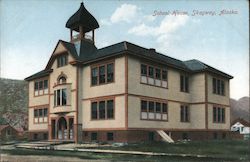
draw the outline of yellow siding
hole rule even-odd
[[[210,104],[208,106],[208,128],[211,129],[228,129],[229,131],[230,127],[230,109],[229,107],[225,107],[225,123],[213,123],[213,106],[214,105]]]
[[[94,86],[91,86],[91,67],[89,66],[84,67],[82,73],[82,87],[83,85],[82,91],[83,99],[97,97],[102,96],[113,95],[118,94],[125,93],[125,57],[121,57],[115,59],[115,82],[107,84]]]
[[[88,100],[82,102],[83,106],[82,112],[83,128],[89,129],[96,128],[124,128],[125,126],[125,97],[123,96],[118,96],[120,97],[115,97],[115,110],[114,108],[115,113],[115,117],[114,119],[104,120],[91,120],[91,102],[92,101]]]
[[[208,77],[208,102],[218,103],[226,105],[229,105],[229,81],[224,79],[225,83],[225,96],[219,95],[213,93],[213,77],[212,75],[208,75],[207,79]]]
[[[43,130],[48,129],[48,123],[44,123],[38,124],[39,123],[34,124],[34,109],[33,108],[29,108],[29,123],[28,127],[29,131],[36,130]]]
[[[131,128],[149,128],[170,129],[204,129],[205,127],[205,106],[204,104],[196,105],[190,105],[190,122],[180,122],[180,103],[172,102],[168,102],[168,113],[169,119],[166,123],[166,121],[157,121],[141,120],[140,117],[140,98],[132,96],[129,96],[128,101],[129,99],[128,106],[128,127]]]

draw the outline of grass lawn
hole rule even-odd
[[[139,151],[156,152],[160,152],[178,154],[193,154],[206,155],[210,157],[219,158],[232,159],[236,159],[241,160],[250,158],[250,146],[249,147],[250,141],[238,140],[212,140],[210,141],[198,141],[182,142],[172,143],[174,144],[159,142],[149,143],[145,143],[125,146],[116,148],[115,147],[111,147],[101,148],[104,149],[111,149],[130,150]]]
[[[193,158],[189,157],[167,156],[155,156],[133,155],[112,154],[98,153],[91,153],[71,151],[60,151],[38,150],[21,149],[9,150],[3,150],[0,152],[16,155],[37,155],[58,156],[73,157],[77,157],[81,159],[102,159],[114,161],[160,161],[187,162],[199,161],[206,162],[237,161],[249,161],[249,155],[248,157],[249,149],[248,141],[204,141],[202,142],[193,142],[181,143],[169,144],[160,142],[148,143],[137,144],[133,145],[129,145],[121,147],[107,147],[102,149],[130,150],[140,151],[155,152],[161,152],[179,154],[193,154],[208,155],[210,158]]]

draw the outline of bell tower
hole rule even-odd
[[[88,12],[84,6],[83,2],[82,2],[79,9],[69,18],[66,24],[66,27],[70,29],[70,41],[73,42],[84,40],[92,42],[94,45],[95,43],[95,29],[99,28],[99,25],[96,19]]]

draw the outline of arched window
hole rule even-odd
[[[66,83],[66,77],[62,76],[60,76],[58,80],[58,84],[62,84]]]

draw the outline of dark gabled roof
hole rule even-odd
[[[111,45],[103,48],[97,49],[93,43],[86,40],[82,40],[78,42],[73,43],[60,40],[63,45],[73,57],[75,61],[81,64],[85,64],[93,62],[104,58],[111,57],[122,54],[128,54],[154,61],[171,67],[185,71],[191,73],[196,73],[205,71],[214,73],[223,76],[227,78],[232,79],[233,77],[204,63],[198,60],[194,60],[182,61],[162,54],[157,52],[153,49],[148,49],[134,44],[126,41]],[[48,66],[47,66],[45,70],[39,72],[25,79],[28,80],[32,80],[32,79],[44,76],[49,75],[50,72]],[[52,61],[56,58],[52,56],[49,62],[54,62]]]
[[[250,127],[250,122],[247,121],[241,118],[238,118],[234,120],[231,124],[232,125],[236,124],[238,122],[245,126]]]
[[[47,70],[43,70],[36,73],[24,79],[27,81],[28,81],[38,78],[44,77],[49,75],[53,70],[51,69]]]
[[[83,26],[84,33],[88,32],[97,28],[99,28],[99,25],[97,21],[86,9],[83,4],[82,2],[80,6],[80,7],[77,12],[74,13],[68,20],[66,24],[66,27],[79,32],[79,27],[80,25]]]
[[[214,73],[225,77],[230,79],[234,78],[232,76],[225,73],[210,66],[198,60],[193,59],[193,60],[184,61],[184,64],[191,70],[195,73],[198,72],[206,71]]]

